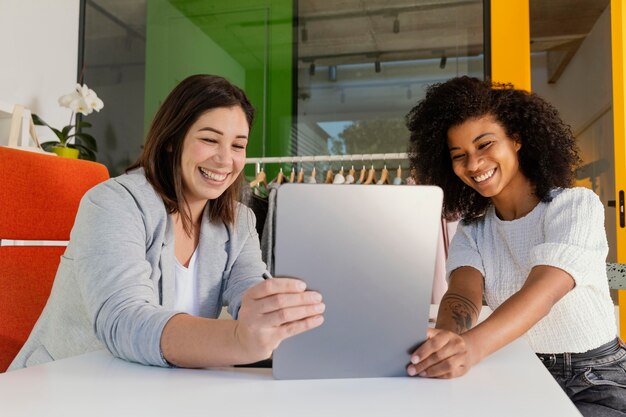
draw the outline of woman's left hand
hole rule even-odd
[[[427,333],[427,340],[421,345],[415,351],[411,356],[411,363],[407,368],[407,372],[409,376],[415,376],[435,378],[452,378],[464,375],[477,361],[471,340],[462,335],[457,334],[447,330],[430,328]]]

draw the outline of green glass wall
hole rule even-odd
[[[161,102],[172,88],[188,75],[199,73],[222,75],[245,90],[257,111],[248,149],[248,157],[260,156],[285,155],[290,151],[290,134],[292,122],[293,8],[291,0],[238,0],[235,4],[217,0],[192,1],[178,0],[149,0],[147,4],[145,109],[144,120],[147,128]]]

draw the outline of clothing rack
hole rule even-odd
[[[345,162],[374,161],[403,160],[408,159],[408,153],[378,153],[376,154],[359,154],[337,155],[294,156],[274,157],[246,158],[245,164],[256,164],[256,172],[259,173],[261,164],[274,163],[287,163],[322,162]]]

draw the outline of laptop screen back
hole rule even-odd
[[[326,307],[323,326],[283,341],[274,353],[273,372],[277,379],[292,379],[405,376],[411,352],[425,339],[439,233],[443,193],[440,188],[426,186],[326,185],[287,184],[278,189],[276,216],[275,275],[302,278],[308,287],[322,293]]]

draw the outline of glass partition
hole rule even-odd
[[[98,145],[97,160],[106,165],[112,177],[120,174],[139,156],[144,138],[143,114],[144,110],[146,27],[146,0],[136,1],[90,0],[83,1],[84,19],[84,54],[81,73],[84,82],[97,93],[104,103],[104,108],[98,113],[92,113],[84,120],[94,125],[88,130],[95,138]]]
[[[84,81],[104,99],[105,107],[101,113],[88,116],[99,147],[98,160],[106,164],[113,176],[121,173],[139,154],[147,127],[160,103],[177,82],[194,73],[211,73],[224,76],[246,90],[258,112],[252,132],[248,153],[249,157],[399,152],[405,152],[408,134],[404,125],[404,115],[422,96],[426,85],[464,74],[483,77],[483,1],[374,0],[365,2],[358,0],[239,0],[235,2],[174,0],[82,0],[85,11]]]
[[[469,1],[362,1],[298,0],[297,15],[297,115],[292,143],[293,155],[329,155],[404,152],[407,147],[408,132],[405,126],[404,116],[423,95],[425,86],[464,74],[483,77],[483,0]]]

